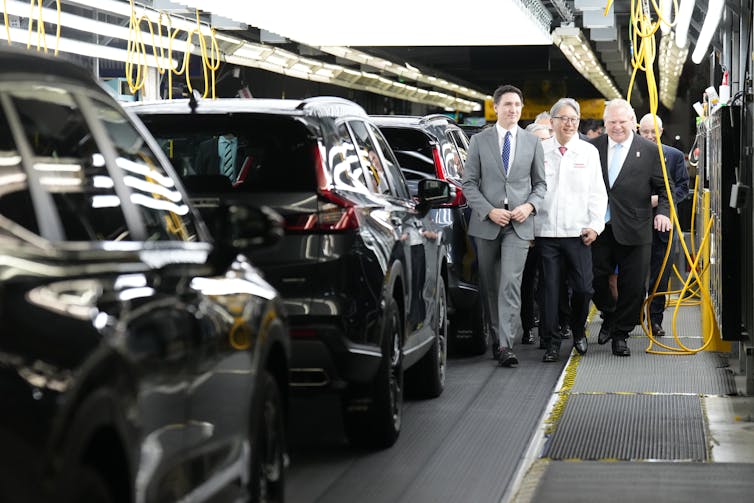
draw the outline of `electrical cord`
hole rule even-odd
[[[630,99],[639,71],[645,72],[650,109],[654,119],[654,125],[658,150],[665,186],[666,195],[669,201],[670,217],[672,226],[665,253],[658,277],[642,307],[641,316],[641,324],[651,343],[644,351],[655,354],[678,355],[689,355],[703,350],[711,344],[714,329],[704,337],[705,342],[701,348],[691,349],[682,344],[676,330],[677,315],[687,293],[693,291],[699,296],[701,309],[713,313],[710,292],[701,280],[699,265],[702,253],[690,253],[684,239],[679,239],[687,262],[692,264],[690,272],[685,281],[682,290],[675,292],[656,292],[668,261],[672,247],[674,231],[681,237],[682,231],[676,210],[660,141],[660,132],[656,117],[659,101],[659,94],[654,72],[656,49],[655,35],[661,23],[673,26],[662,17],[660,9],[655,0],[631,0],[631,12],[630,34],[632,42],[631,49],[631,63],[633,68],[626,99]],[[679,293],[674,310],[672,329],[675,340],[679,347],[675,348],[659,342],[652,332],[649,313],[649,304],[656,295],[668,294],[668,300],[671,293]],[[709,219],[699,249],[704,250],[710,236],[713,220]],[[606,15],[614,0],[608,0],[605,10]],[[654,344],[662,347],[664,351],[651,349]],[[693,206],[695,210],[697,193],[696,186]],[[649,10],[650,1],[655,12]],[[653,12],[658,20],[652,21]],[[677,11],[677,1],[673,1]],[[691,290],[694,283],[696,290]]]

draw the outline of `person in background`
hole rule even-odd
[[[533,124],[541,125],[547,128],[550,138],[553,134],[552,126],[551,119],[549,112],[544,111],[535,116]]]
[[[538,308],[536,299],[537,285],[538,261],[536,249],[532,241],[526,260],[522,277],[521,290],[521,320],[523,332],[521,340],[522,344],[533,344],[535,340],[533,332],[538,323]],[[547,126],[540,124],[533,123],[526,126],[525,130],[534,134],[543,141],[551,137],[550,131]]]
[[[667,175],[672,180],[674,188],[672,195],[675,207],[689,195],[689,176],[683,152],[673,147],[661,143]],[[675,261],[677,253],[677,235],[674,235],[667,263],[663,270],[657,289],[657,293],[653,298],[650,304],[650,320],[653,335],[661,337],[666,334],[662,326],[666,297],[661,292],[667,292],[672,265]],[[654,230],[653,234],[648,293],[652,291],[657,280],[667,247],[670,233]],[[639,126],[639,132],[641,136],[656,144],[661,142],[656,134],[653,115],[648,113],[642,117]],[[663,132],[663,124],[660,116],[655,116],[660,137]],[[652,197],[652,207],[657,208],[659,196],[655,193]],[[663,186],[662,191],[666,192]]]
[[[543,151],[540,139],[518,126],[523,106],[523,95],[519,89],[509,84],[497,88],[493,95],[494,108],[497,115],[497,124],[472,136],[462,184],[463,191],[473,212],[469,223],[468,234],[474,237],[477,244],[479,274],[492,280],[482,282],[483,298],[487,305],[493,336],[499,346],[499,361],[501,366],[517,365],[518,360],[513,350],[514,338],[520,331],[521,279],[530,243],[534,239],[532,214],[541,202],[547,189],[544,174]]]
[[[621,98],[607,102],[604,112],[605,134],[590,141],[598,150],[608,197],[608,207],[605,217],[605,229],[592,245],[594,302],[605,318],[597,342],[603,344],[612,338],[612,353],[617,356],[631,356],[626,339],[639,320],[642,303],[646,293],[645,283],[649,270],[653,227],[664,233],[670,230],[669,207],[657,146],[651,142],[634,133],[636,126],[636,116],[631,104]],[[613,298],[608,283],[609,276],[618,266],[618,300]],[[658,193],[658,203],[654,219],[651,197]]]
[[[573,346],[580,355],[588,351],[585,330],[592,290],[592,258],[590,246],[604,229],[604,217],[607,206],[607,194],[602,176],[599,154],[596,148],[579,137],[578,128],[580,109],[579,103],[570,98],[562,98],[555,103],[551,110],[554,137],[543,142],[546,178],[548,190],[534,221],[536,246],[540,260],[541,304],[540,340],[544,340],[546,347],[543,362],[558,362],[561,339],[559,313],[562,279],[564,273],[568,275],[571,288],[571,327],[573,334]]]
[[[604,127],[602,122],[594,119],[589,119],[583,126],[583,133],[586,139],[592,139],[604,134]]]

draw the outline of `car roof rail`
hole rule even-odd
[[[352,101],[343,98],[331,96],[318,96],[304,99],[296,108],[308,114],[319,117],[330,117],[353,116],[367,117],[366,111],[359,105]]]
[[[456,120],[446,115],[442,114],[430,114],[422,117],[420,122],[424,123],[440,119],[445,120],[450,123],[456,125],[458,124]]]

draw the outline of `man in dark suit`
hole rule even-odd
[[[645,282],[649,270],[653,227],[662,232],[670,231],[669,206],[657,146],[634,132],[636,128],[636,115],[630,104],[621,98],[607,102],[604,113],[605,134],[590,141],[599,151],[603,177],[608,194],[608,208],[605,219],[605,229],[592,246],[594,277],[594,302],[605,318],[597,342],[603,344],[612,338],[612,353],[618,356],[631,356],[626,342],[628,335],[638,323],[645,292]],[[610,291],[608,279],[618,266],[618,296],[615,300]],[[651,201],[652,194],[658,194],[658,204],[654,219]]]
[[[517,87],[503,84],[493,94],[494,108],[498,116],[497,124],[472,136],[462,183],[464,193],[473,211],[470,218],[468,234],[474,237],[477,244],[479,275],[486,279],[482,282],[483,296],[493,333],[493,345],[496,339],[500,347],[499,358],[500,366],[517,365],[518,360],[512,349],[515,336],[521,332],[521,301],[520,292],[522,275],[530,243],[534,239],[532,214],[546,193],[542,146],[539,138],[518,126],[523,104],[523,95]]]
[[[245,155],[242,154],[243,150],[242,145],[239,145],[239,138],[231,133],[211,138],[200,143],[197,150],[197,154],[194,163],[194,168],[195,174],[206,175],[212,175],[221,174],[226,175],[234,183],[237,179],[240,171],[241,165],[245,160]]]
[[[689,196],[689,176],[684,154],[676,148],[662,144],[662,148],[667,175],[673,181],[674,189],[672,194],[675,207]],[[663,293],[667,291],[671,272],[677,253],[678,235],[674,233],[671,249],[666,266],[663,270],[655,295],[650,304],[650,318],[652,335],[661,337],[666,334],[662,326],[666,299]],[[653,234],[649,282],[648,286],[650,295],[658,278],[668,244],[670,233],[654,230]],[[660,142],[655,129],[655,117],[657,124],[657,132],[661,136],[663,132],[663,124],[660,117],[647,114],[641,118],[639,126],[640,135],[656,144]],[[658,195],[652,195],[652,206],[656,208],[658,203]]]

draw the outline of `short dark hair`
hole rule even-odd
[[[494,104],[498,104],[500,99],[503,94],[509,93],[513,93],[517,94],[523,104],[523,96],[522,91],[518,88],[512,85],[506,84],[507,85],[502,85],[498,87],[495,91],[493,95],[493,100]]]

